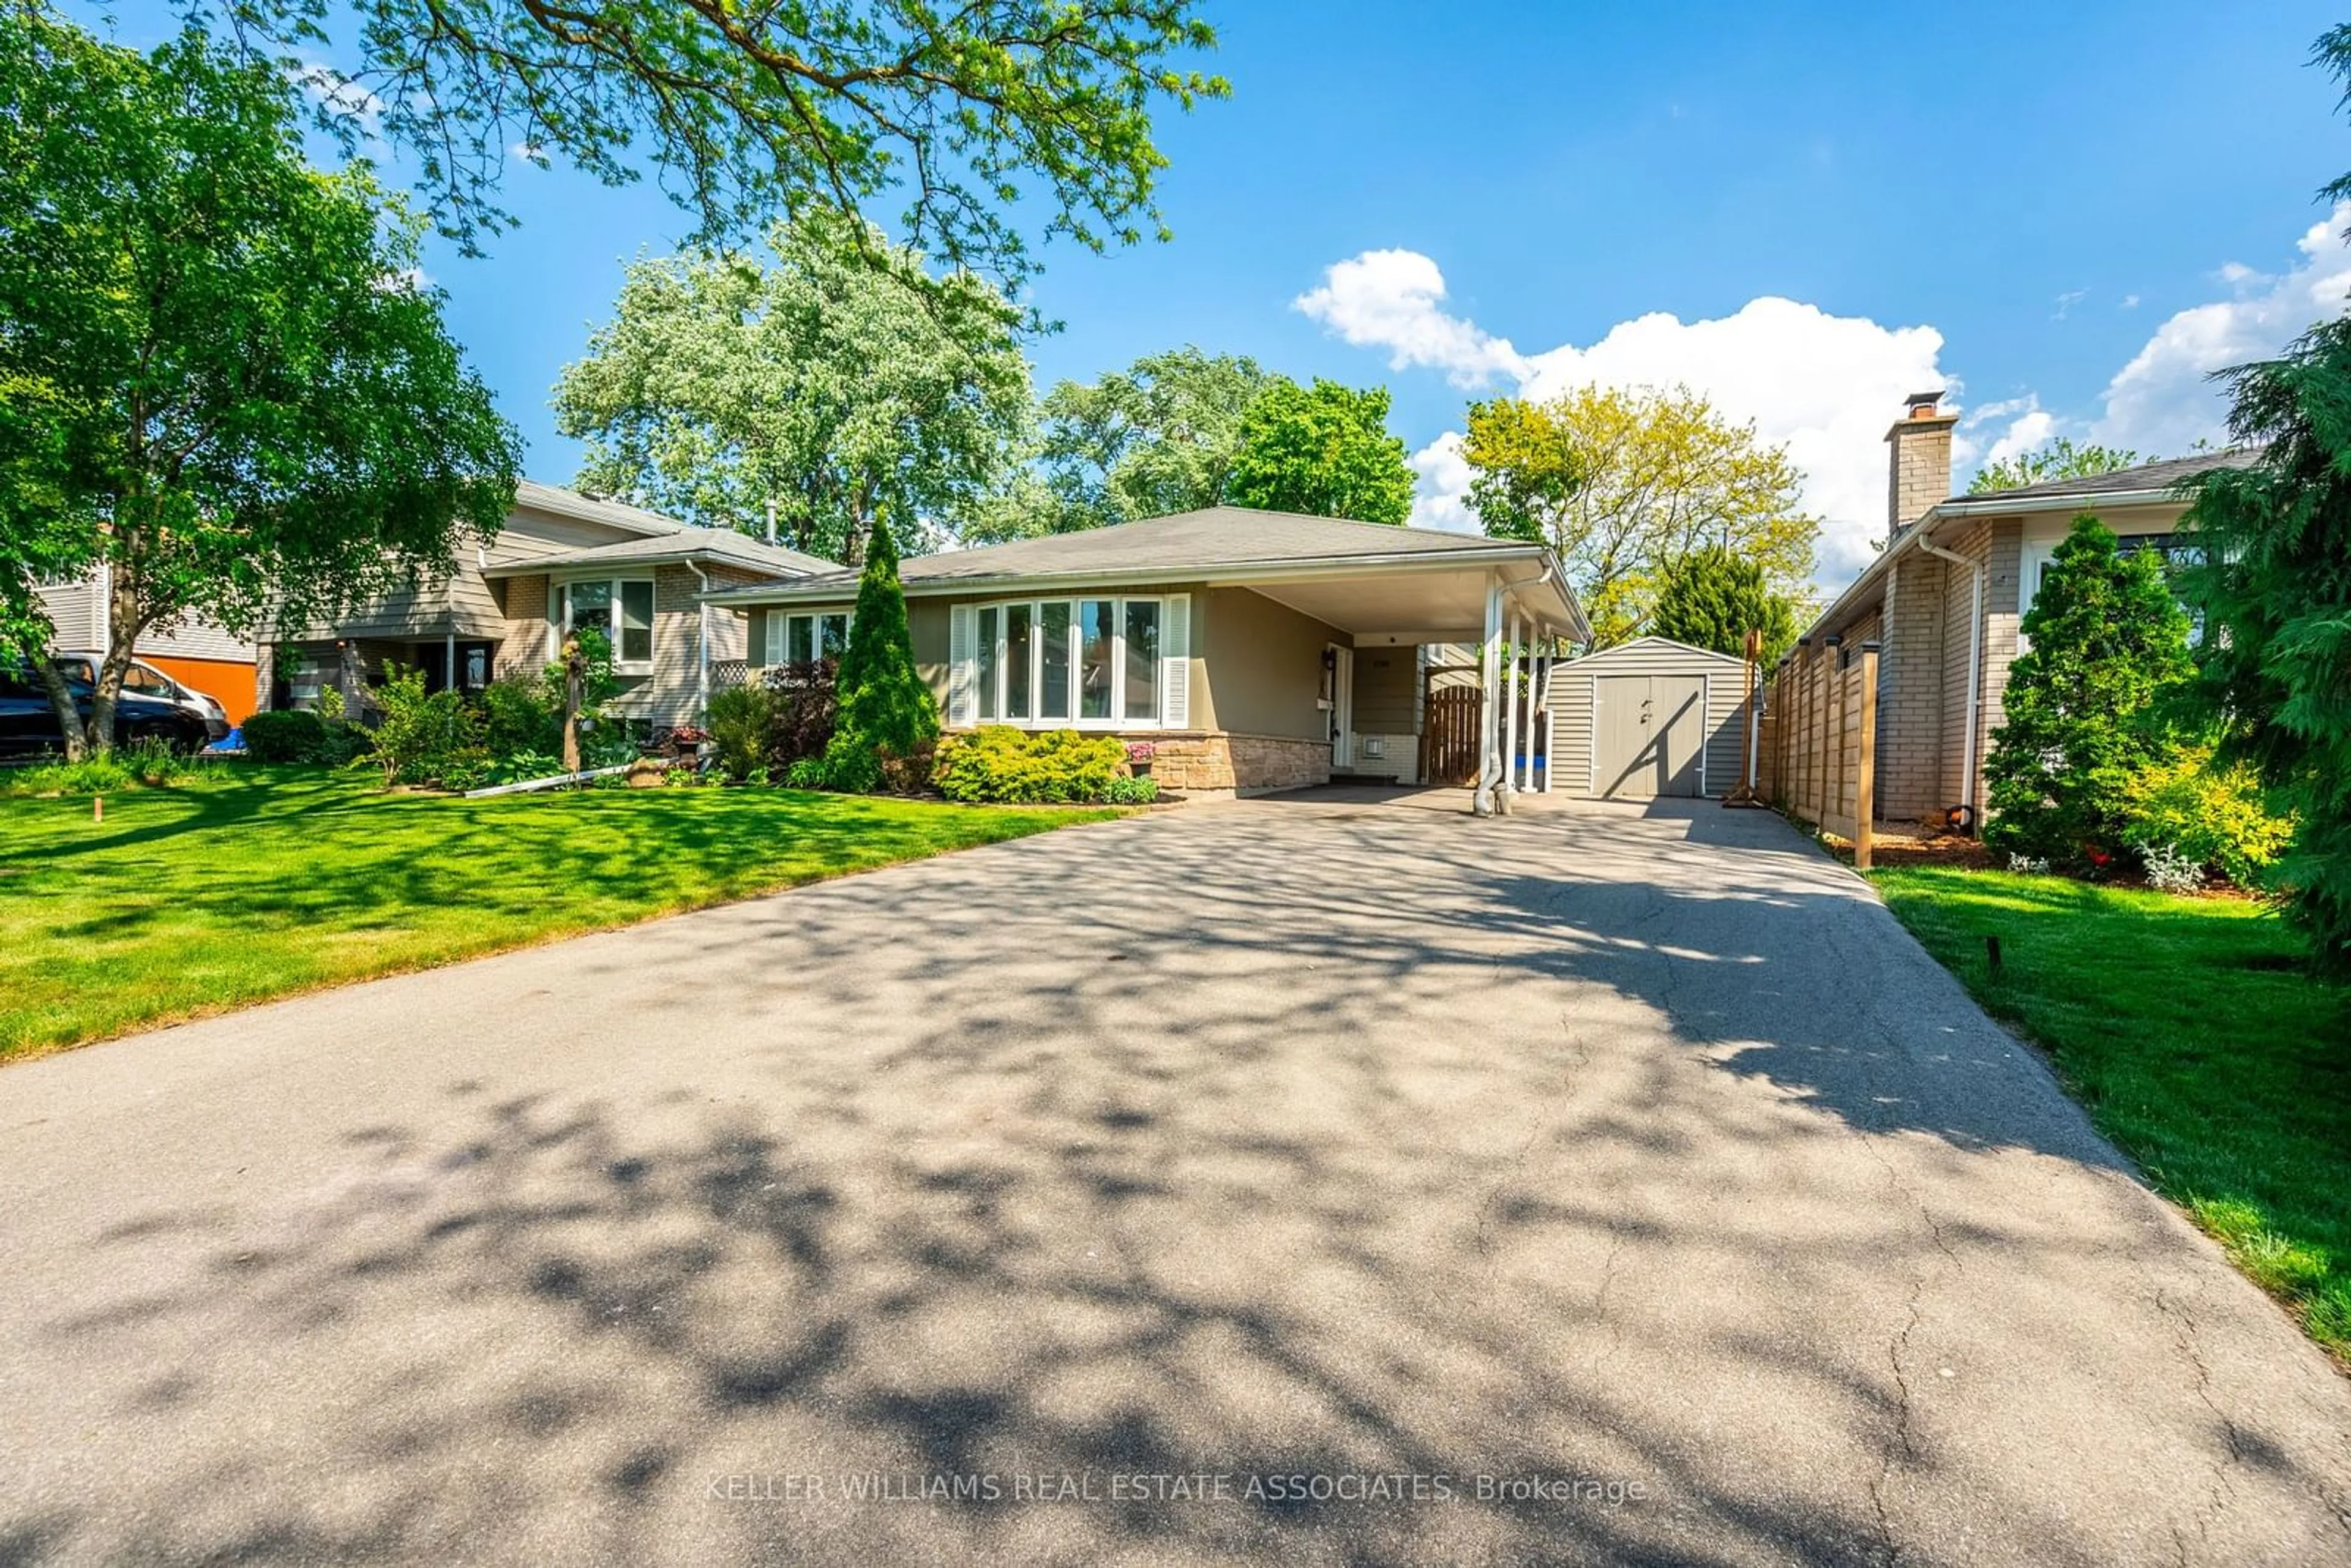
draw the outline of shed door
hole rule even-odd
[[[1596,677],[1593,724],[1595,756],[1595,793],[1604,798],[1696,797],[1701,793],[1700,755],[1704,740],[1704,677],[1700,675],[1611,675]]]

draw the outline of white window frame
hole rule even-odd
[[[660,643],[658,593],[651,573],[622,573],[613,575],[587,574],[560,578],[552,585],[559,612],[554,623],[554,648],[559,651],[571,631],[571,589],[577,585],[603,583],[611,591],[613,667],[616,675],[650,675],[658,658]],[[650,592],[648,658],[641,660],[625,660],[621,657],[620,616],[624,584],[644,584]]]
[[[789,610],[772,608],[768,611],[762,638],[762,665],[773,666],[789,663],[789,622],[800,619],[811,622],[810,648],[812,652],[820,649],[821,622],[830,620],[841,622],[841,647],[845,650],[854,614],[851,609],[825,610]]]
[[[975,602],[964,608],[971,618],[975,641],[967,679],[973,683],[972,709],[977,726],[1003,726],[1028,730],[1076,729],[1109,732],[1162,728],[1168,698],[1169,632],[1172,599],[1168,596],[1106,593],[1068,593]],[[1083,632],[1077,607],[1096,601],[1113,604],[1111,713],[1106,716],[1081,717]],[[1144,716],[1125,714],[1128,606],[1140,602],[1156,607],[1159,649],[1154,676],[1152,711]],[[1071,717],[1041,717],[1033,711],[1042,702],[1044,661],[1043,608],[1053,603],[1069,605],[1069,692]],[[1023,606],[1029,612],[1028,694],[1032,714],[1021,718],[1004,717],[1009,667],[1006,611]],[[991,655],[994,669],[993,717],[977,717],[982,706],[976,686],[983,660],[975,640],[981,614],[995,611],[997,633]]]

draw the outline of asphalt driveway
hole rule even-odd
[[[2351,1388],[2214,1249],[2134,1181],[2030,1057],[1981,1016],[1855,882],[1762,813],[1588,809],[1500,821],[1311,798],[1190,810],[1070,831],[447,970],[358,987],[0,1071],[0,1561],[1092,1563],[1767,1562],[2304,1563],[2351,1561]]]

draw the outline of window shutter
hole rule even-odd
[[[1188,684],[1190,657],[1191,595],[1179,594],[1167,597],[1163,612],[1161,686],[1163,727],[1180,730],[1189,727]]]
[[[946,723],[951,727],[967,727],[976,724],[976,610],[972,605],[956,605],[950,608],[948,700],[946,706]]]

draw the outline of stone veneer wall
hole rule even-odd
[[[1155,753],[1146,771],[1165,789],[1189,794],[1230,792],[1247,794],[1307,787],[1330,782],[1331,760],[1329,743],[1286,737],[1231,734],[1218,731],[1135,731],[1121,738],[1152,744]]]
[[[1242,793],[1280,790],[1329,783],[1332,770],[1331,745],[1326,741],[1312,741],[1290,737],[1238,735],[1229,737],[1238,790]]]

